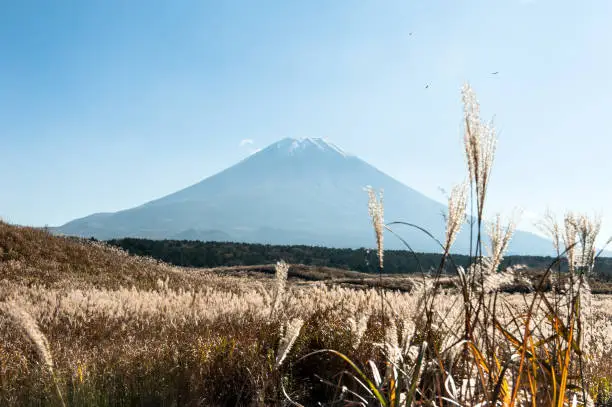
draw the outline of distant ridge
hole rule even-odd
[[[441,239],[444,235],[443,214],[446,210],[444,205],[403,184],[329,141],[321,138],[285,138],[248,157],[223,171],[189,187],[137,207],[113,213],[95,214],[73,221],[54,229],[55,233],[102,239],[137,237],[156,239],[174,239],[213,240],[292,245],[299,244],[346,248],[372,247],[375,241],[367,210],[367,195],[363,190],[366,184],[385,191],[385,221],[402,220],[420,225]],[[551,242],[532,233],[517,231],[508,251],[515,254],[552,255]],[[440,251],[437,244],[420,232],[410,229],[398,229],[415,251],[430,252]],[[468,234],[465,229],[454,244],[455,252],[466,253],[469,248]],[[386,249],[404,249],[398,240],[390,236],[385,241]]]

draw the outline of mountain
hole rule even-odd
[[[377,189],[384,189],[385,221],[400,220],[415,223],[427,229],[436,237],[443,240],[445,206],[394,179],[357,157],[347,153],[329,141],[317,138],[292,139],[286,137],[223,171],[187,188],[137,207],[113,213],[102,213],[75,220],[55,229],[56,233],[103,239],[126,237],[165,238],[254,242],[276,244],[302,244],[335,247],[373,247],[375,240],[367,209],[367,195],[363,187],[370,185]],[[517,254],[551,254],[551,243],[534,234],[518,231],[512,241],[510,251]],[[416,251],[439,251],[438,246],[421,232],[405,227],[397,230]],[[465,229],[459,236],[454,247],[456,252],[467,252],[469,245],[469,235]],[[399,240],[387,232],[385,236],[385,248],[404,248]]]

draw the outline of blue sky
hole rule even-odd
[[[607,182],[612,171],[610,121],[612,105],[612,3],[608,0],[574,1],[554,0],[270,1],[53,1],[24,1],[4,3],[0,19],[0,217],[11,222],[32,225],[56,225],[96,212],[123,210],[162,196],[199,181],[246,157],[251,149],[261,148],[284,137],[325,137],[430,197],[443,201],[439,187],[448,189],[463,178],[460,88],[468,80],[478,94],[485,118],[495,115],[500,134],[489,199],[489,210],[509,213],[514,206],[525,207],[528,219],[549,207],[560,214],[567,209],[604,214],[604,234],[612,234],[612,191]]]

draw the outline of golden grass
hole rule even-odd
[[[570,406],[612,405],[612,297],[591,295],[590,281],[595,255],[593,247],[600,221],[567,213],[562,228],[550,217],[548,227],[560,253],[562,241],[571,271],[563,278],[549,269],[535,281],[529,281],[520,269],[497,270],[513,231],[513,224],[503,228],[499,219],[489,229],[488,255],[484,255],[483,215],[495,148],[495,129],[480,121],[478,104],[469,85],[463,89],[465,108],[465,149],[468,165],[471,211],[477,215],[472,265],[466,270],[451,267],[450,247],[463,222],[468,199],[465,188],[456,188],[451,196],[445,241],[440,244],[444,256],[436,274],[420,279],[384,275],[384,233],[392,224],[383,224],[383,201],[369,188],[370,208],[381,273],[377,279],[349,272],[284,265],[201,270],[176,268],[153,260],[131,256],[100,243],[52,236],[44,231],[0,223],[0,405],[15,406],[132,406],[303,405],[442,406]],[[504,287],[529,287],[533,292],[522,295],[503,293]],[[457,276],[442,278],[442,271],[453,269]]]
[[[381,320],[393,321],[397,334],[397,342],[418,357],[409,340],[420,322],[419,296],[415,293],[385,292],[385,318],[380,318],[381,296],[376,289],[354,289],[326,285],[320,282],[295,284],[290,279],[274,314],[277,281],[267,278],[222,276],[206,271],[183,271],[126,255],[102,246],[50,236],[36,230],[2,224],[3,233],[38,237],[36,244],[53,246],[55,259],[69,259],[67,264],[51,259],[59,270],[64,270],[62,279],[52,278],[47,282],[39,276],[35,283],[23,283],[33,278],[26,273],[20,277],[7,273],[0,284],[1,304],[13,304],[31,315],[48,341],[59,386],[68,405],[129,405],[133,400],[156,405],[187,404],[223,405],[259,403],[273,406],[284,399],[280,387],[282,376],[286,378],[286,390],[293,397],[301,400],[333,398],[333,390],[313,376],[329,377],[343,370],[342,363],[321,355],[295,363],[302,356],[318,349],[332,348],[362,363],[371,360],[383,363],[385,349],[371,345],[386,342]],[[57,405],[52,381],[31,342],[15,328],[12,319],[4,315],[0,319],[0,405]],[[593,300],[591,347],[596,358],[587,366],[590,377],[609,378],[610,342],[612,331],[612,298],[597,295]],[[441,348],[450,348],[459,328],[453,324],[461,320],[460,297],[455,289],[435,298],[435,323]],[[516,313],[501,312],[496,316],[513,336],[519,338],[525,332],[509,323],[529,307],[528,297],[499,293],[497,301]],[[91,259],[113,259],[99,278],[88,264]],[[19,239],[20,244],[12,243],[12,253],[28,263],[23,253],[31,249],[28,239]],[[534,317],[540,338],[551,334],[551,326],[545,323],[545,315],[538,313]],[[303,321],[300,336],[282,339],[290,328],[291,321]],[[147,284],[122,287],[112,276],[123,282],[135,281],[146,275]],[[279,358],[278,350],[290,344],[291,352]],[[85,254],[81,265],[74,252]],[[599,387],[604,388],[608,382],[599,380]],[[40,261],[30,254],[30,261]],[[71,278],[78,283],[70,287]],[[0,241],[4,251],[8,245]]]
[[[43,231],[0,223],[0,247],[2,251],[0,293],[2,304],[22,309],[35,320],[49,345],[59,386],[68,405],[128,405],[135,399],[154,404],[193,403],[199,400],[211,405],[258,400],[265,404],[274,404],[282,398],[278,389],[279,371],[273,367],[277,356],[282,368],[294,359],[290,353],[281,356],[287,321],[304,321],[303,336],[285,339],[285,347],[295,351],[342,343],[352,347],[346,318],[364,312],[374,312],[380,296],[371,289],[354,290],[305,280],[292,281],[277,298],[279,283],[270,278],[229,275],[229,270],[184,270],[126,254],[98,243],[52,236]],[[32,405],[57,403],[53,381],[28,337],[15,328],[14,319],[4,313],[0,318],[0,405]],[[389,298],[409,309],[415,304],[407,294],[393,294]],[[298,387],[294,391],[303,393],[311,390]]]

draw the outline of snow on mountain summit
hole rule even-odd
[[[303,138],[285,138],[270,146],[276,149],[285,152],[289,155],[295,155],[305,151],[320,151],[320,152],[337,154],[343,157],[352,156],[327,139],[321,138],[314,138],[307,137]]]

